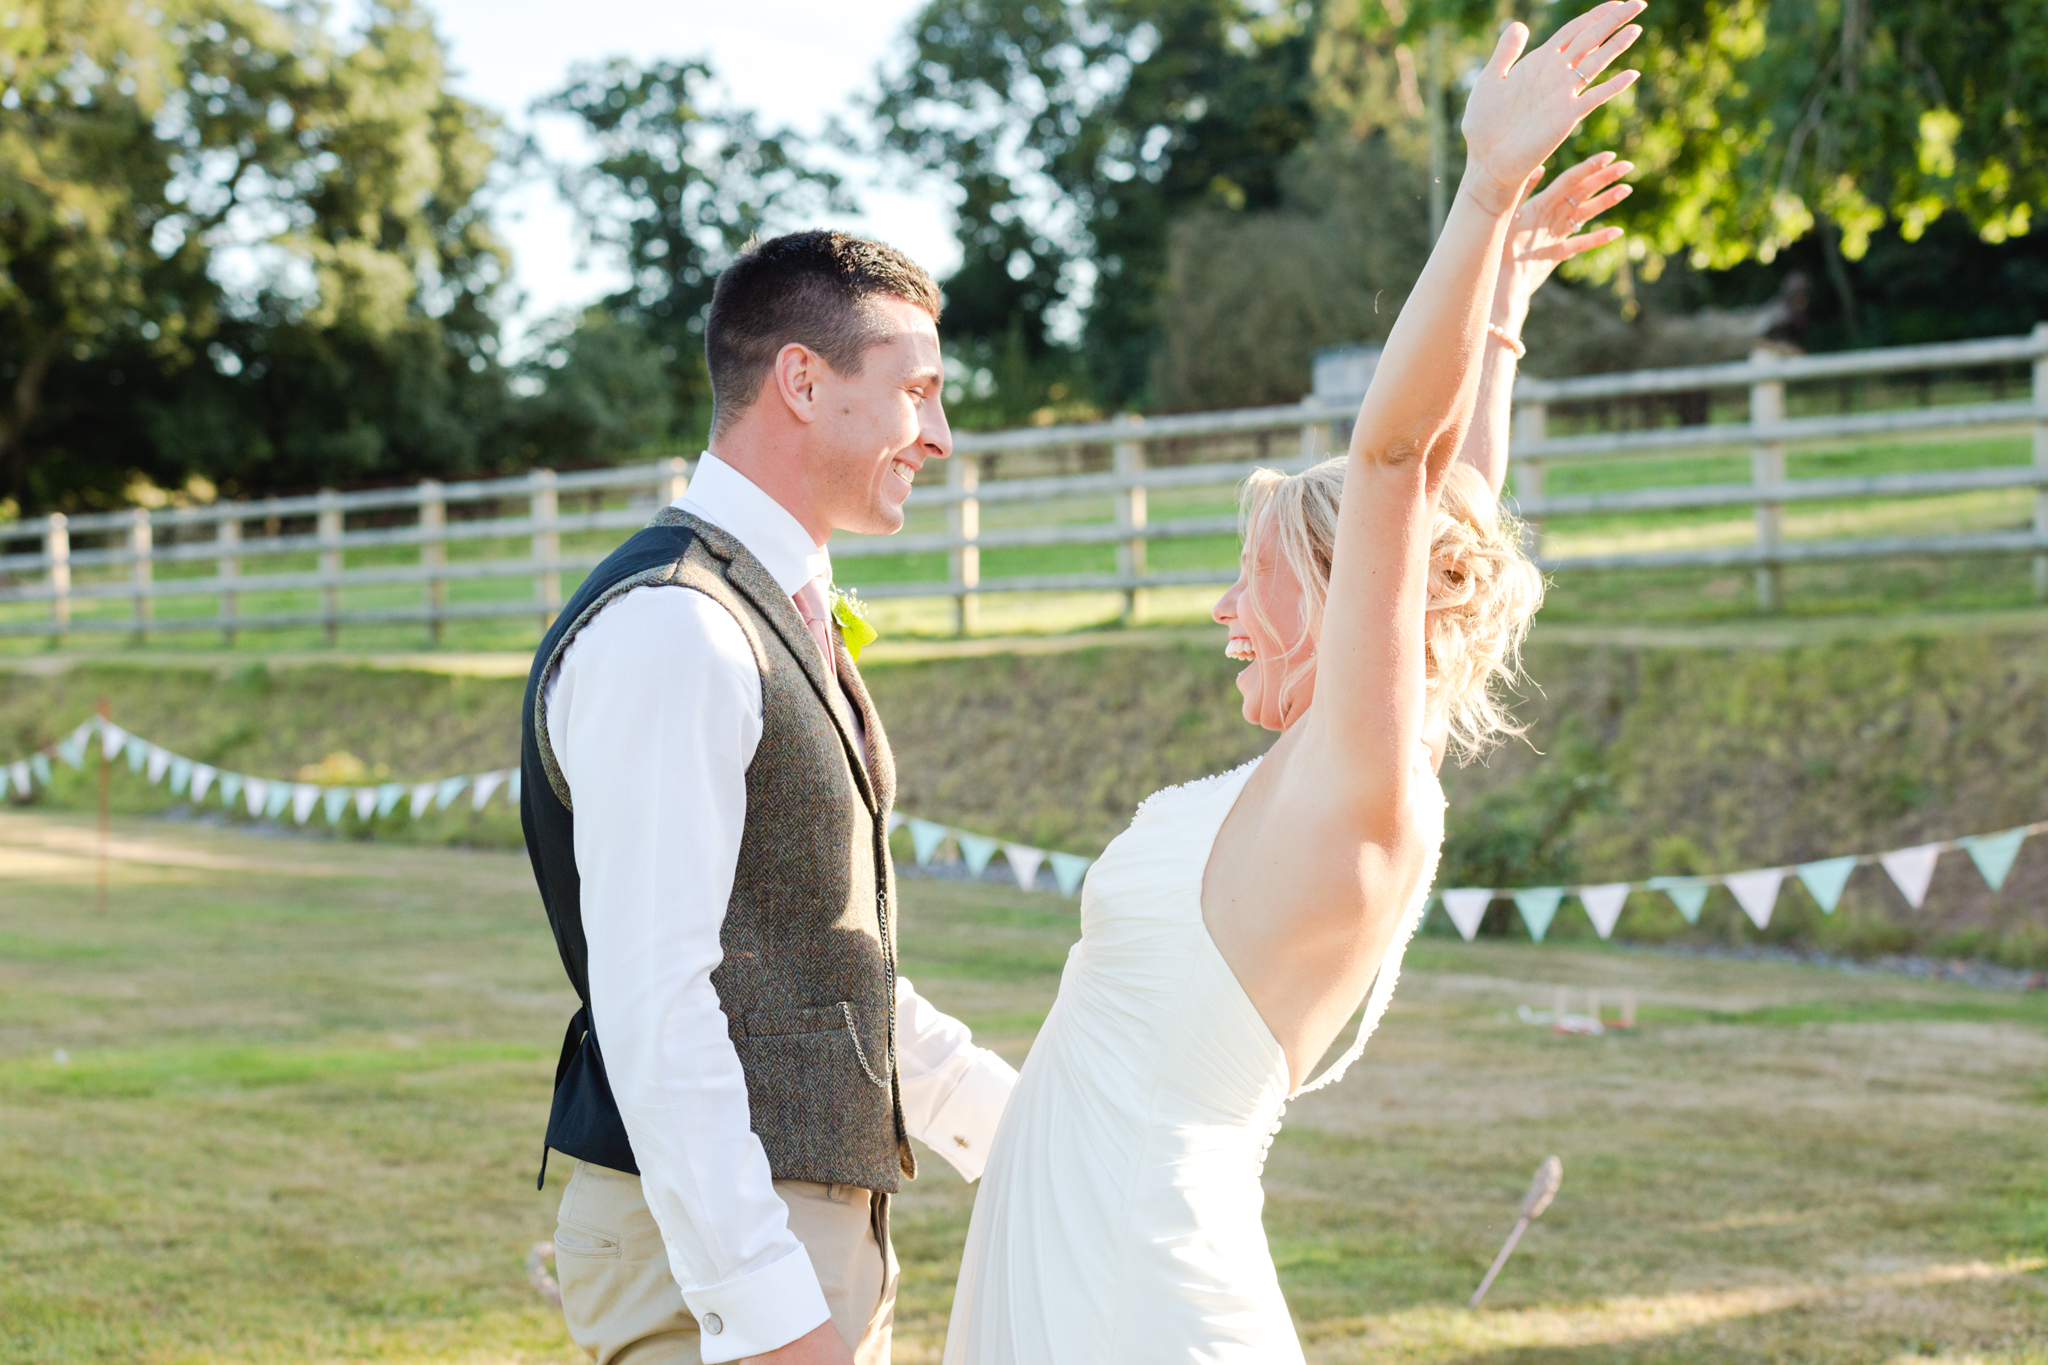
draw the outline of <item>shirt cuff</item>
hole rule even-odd
[[[795,1341],[830,1318],[829,1308],[807,1251],[800,1243],[791,1253],[765,1267],[717,1285],[683,1291],[684,1302],[699,1324],[701,1360],[707,1365],[716,1365],[771,1351]]]
[[[973,1064],[938,1110],[923,1138],[969,1182],[977,1180],[984,1171],[1003,1110],[1018,1080],[1018,1073],[994,1052],[979,1048]]]

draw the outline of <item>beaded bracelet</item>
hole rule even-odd
[[[1526,347],[1521,340],[1496,323],[1488,323],[1487,332],[1509,348],[1519,360],[1526,356]]]

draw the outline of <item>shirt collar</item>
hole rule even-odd
[[[761,562],[783,591],[792,595],[815,577],[830,585],[832,572],[829,552],[815,545],[807,531],[791,513],[738,470],[707,451],[702,454],[683,496],[671,505],[688,512],[732,535]]]

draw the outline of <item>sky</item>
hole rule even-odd
[[[429,0],[450,50],[454,89],[525,127],[524,110],[535,98],[561,86],[571,64],[623,55],[634,59],[708,57],[731,103],[756,109],[765,127],[787,126],[816,133],[835,112],[857,127],[853,103],[874,90],[876,67],[896,48],[920,0],[777,0],[772,4],[701,0],[581,0],[543,5],[532,0]],[[516,289],[525,301],[506,332],[513,351],[533,320],[590,301],[618,286],[622,276],[599,259],[581,263],[573,220],[553,187],[536,184],[515,189],[502,203],[496,226],[513,251]],[[941,186],[927,185],[920,194],[880,183],[880,168],[852,166],[850,184],[863,211],[824,222],[891,241],[941,277],[957,265],[950,200]]]

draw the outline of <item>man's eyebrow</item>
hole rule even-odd
[[[907,382],[925,382],[943,377],[943,368],[935,365],[924,365],[911,370],[904,377]]]

